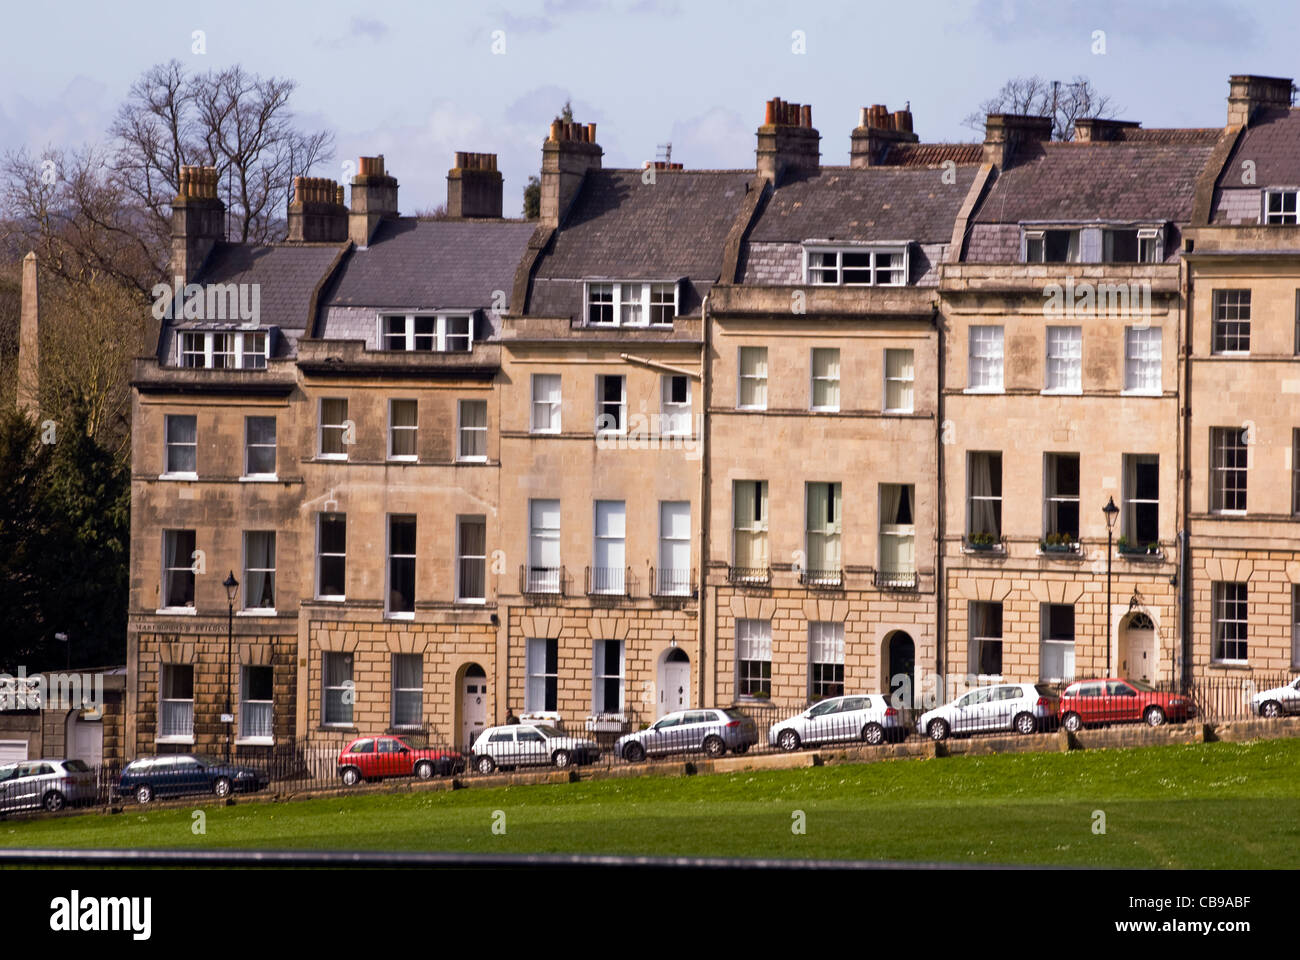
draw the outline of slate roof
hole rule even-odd
[[[1272,186],[1300,186],[1300,108],[1262,110],[1243,133],[1229,162],[1225,165],[1224,176],[1231,178],[1240,174],[1243,161],[1250,160],[1255,163],[1255,185],[1257,189]],[[1229,181],[1223,187],[1236,187],[1241,184]]]
[[[367,248],[351,250],[321,300],[321,306],[396,307],[427,309],[478,307],[493,307],[493,291],[502,290],[509,296],[517,266],[536,227],[536,222],[488,220],[423,220],[407,217],[382,221]]]
[[[1112,220],[1189,222],[1197,180],[1213,149],[1214,141],[1197,139],[1190,142],[1056,142],[1026,146],[1011,168],[1000,173],[973,219],[977,223],[1017,223],[1025,221],[1071,221]]]
[[[304,331],[310,320],[308,313],[312,295],[342,250],[343,244],[291,244],[261,245],[218,242],[209,255],[194,282],[201,284],[259,284],[261,324],[280,327],[284,331]]]
[[[954,222],[979,168],[969,164],[955,167],[955,183],[945,183],[942,169],[927,167],[824,167],[814,175],[783,182],[766,204],[750,234],[750,241],[799,243],[811,239],[868,241],[911,240],[923,243],[950,241]]]
[[[896,143],[888,145],[881,162],[883,166],[932,166],[941,165],[950,160],[957,164],[979,164],[983,157],[983,145],[979,143]]]
[[[571,208],[536,268],[527,313],[545,316],[577,316],[583,310],[581,285],[573,282],[587,277],[619,280],[688,279],[678,306],[683,315],[694,313],[706,291],[720,275],[726,238],[741,209],[753,171],[657,170],[654,183],[644,183],[640,169],[589,170]]]

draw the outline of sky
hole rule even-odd
[[[1068,81],[1082,74],[1119,106],[1116,115],[1151,126],[1221,126],[1225,120],[1228,76],[1238,73],[1296,77],[1300,3],[1220,0],[972,0],[887,2],[842,0],[532,0],[479,2],[220,0],[62,0],[58,4],[7,2],[0,44],[0,150],[75,147],[105,140],[107,127],[134,80],[151,65],[175,59],[197,73],[237,63],[258,74],[296,80],[292,108],[301,126],[334,132],[336,155],[312,173],[341,180],[359,155],[385,154],[387,170],[399,179],[403,214],[445,202],[446,173],[457,150],[496,153],[505,179],[505,213],[516,216],[527,176],[536,172],[550,121],[568,99],[578,122],[595,122],[606,167],[638,167],[670,142],[673,160],[693,169],[753,167],[756,130],[770,97],[812,105],[824,163],[845,165],[859,108],[881,102],[893,111],[909,103],[922,141],[971,141],[978,136],[961,122],[1013,75]]]

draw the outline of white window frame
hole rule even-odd
[[[384,617],[393,620],[413,620],[415,615],[416,597],[416,586],[418,575],[418,517],[414,514],[397,513],[386,515],[385,538],[384,599]],[[413,566],[412,583],[412,610],[408,611],[394,610],[390,608],[393,593],[392,572],[394,560],[409,560]],[[397,554],[393,552],[392,534],[394,521],[409,521],[415,529],[416,540],[415,551],[411,554]]]
[[[807,575],[825,577],[836,574],[842,575],[844,563],[843,552],[843,509],[842,484],[838,482],[809,481],[805,483],[804,517],[805,521],[804,545]],[[826,488],[827,502],[834,516],[829,519],[819,518],[815,521],[809,516],[814,488]],[[817,563],[813,561],[813,537],[819,537],[823,540]],[[837,566],[827,566],[826,553],[838,555]],[[821,523],[820,527],[812,526],[814,522]]]
[[[243,664],[240,669],[239,726],[238,738],[235,742],[240,745],[272,745],[274,741],[274,669],[271,665]],[[272,687],[272,700],[252,700],[248,698],[249,674],[253,670],[264,670],[271,671]],[[270,734],[249,734],[248,727],[252,705],[264,709],[270,714]]]
[[[457,603],[482,605],[486,604],[487,584],[487,551],[486,546],[487,534],[486,515],[458,515],[456,519],[455,532],[455,594]],[[465,595],[463,580],[463,564],[467,561],[479,561],[482,565],[483,596],[478,597]],[[462,534],[463,524],[478,522],[483,526],[484,554],[466,554]]]
[[[1000,394],[1005,392],[1005,328],[1001,325],[973,325],[968,328],[968,383],[964,392],[972,394]],[[977,361],[982,371],[980,378],[984,382],[976,383]],[[991,376],[996,370],[996,377]]]
[[[275,530],[244,530],[242,540],[242,568],[244,577],[243,588],[240,592],[242,608],[239,613],[245,615],[272,616],[276,614],[276,596],[278,588],[276,569],[278,562],[278,538]],[[272,566],[268,568],[254,568],[249,566],[248,551],[249,536],[257,534],[269,535],[271,539],[271,558]],[[249,586],[251,582],[250,573],[264,573],[270,575],[273,601],[271,607],[254,607],[249,604],[251,593]]]
[[[829,385],[833,384],[836,396],[839,397],[842,384],[841,363],[841,352],[839,348],[827,347],[815,347],[810,349],[809,362],[810,387],[809,410],[817,412],[838,412],[841,408],[840,403],[821,405],[816,404],[818,382],[823,382]],[[834,354],[835,377],[827,376],[818,376],[817,369],[817,360],[818,354]]]
[[[739,619],[734,620],[735,626],[735,689],[738,697],[749,698],[757,695],[750,692],[742,692],[742,676],[745,663],[767,664],[766,691],[770,699],[772,683],[773,652],[772,625],[771,620]],[[744,656],[756,652],[760,656]]]
[[[162,530],[162,551],[160,556],[162,573],[159,598],[163,605],[159,608],[158,613],[182,613],[192,615],[196,613],[197,591],[197,575],[194,570],[194,553],[198,551],[197,531],[192,529],[170,528]],[[193,599],[185,606],[170,605],[168,601],[172,599],[167,594],[168,574],[172,571],[187,571],[194,580],[193,589]],[[170,535],[190,533],[194,538],[194,548],[189,556],[177,556],[178,566],[166,567],[167,547],[167,539]]]
[[[395,652],[390,654],[390,692],[391,722],[394,730],[416,730],[421,729],[424,719],[423,685],[424,671],[423,655],[419,653],[399,653]],[[419,687],[398,687],[397,661],[398,657],[413,657],[419,660],[420,666],[419,676],[421,681]],[[419,715],[415,722],[399,722],[398,711],[398,693],[410,694],[419,693]]]
[[[457,423],[456,458],[458,462],[482,463],[487,461],[488,415],[487,400],[470,398],[457,400]],[[464,413],[467,404],[481,405],[484,413],[483,423],[482,427],[465,425]],[[482,455],[465,455],[464,450],[464,442],[467,434],[481,434]]]
[[[1211,593],[1211,662],[1218,664],[1249,664],[1249,586],[1248,582],[1232,581],[1213,581]],[[1244,644],[1246,657],[1233,657],[1219,656],[1220,643]],[[1221,628],[1227,624],[1241,624],[1242,637],[1229,640],[1221,640]],[[1246,610],[1245,617],[1228,619],[1222,615],[1227,604],[1243,604]],[[1226,598],[1224,595],[1231,586],[1234,594],[1240,592],[1240,597]]]
[[[232,369],[255,370],[266,369],[274,327],[260,327],[254,330],[248,330],[233,327],[217,330],[177,329],[176,350],[176,366],[192,369]],[[215,348],[216,335],[231,337],[230,350],[218,352]],[[214,366],[216,355],[233,356],[233,365],[218,367]],[[185,359],[190,356],[202,357],[202,364],[187,364]],[[187,348],[187,344],[193,346],[194,338],[201,338],[201,351]],[[261,337],[260,349],[252,349]]]
[[[1300,190],[1293,187],[1274,187],[1261,190],[1261,204],[1260,223],[1264,225],[1295,225],[1300,224]],[[1281,198],[1281,205],[1282,209],[1275,213],[1269,211],[1271,199],[1276,196]],[[1289,197],[1291,210],[1285,210],[1287,197]]]
[[[911,574],[915,576],[917,572],[916,555],[916,505],[915,484],[899,483],[879,483],[878,488],[878,495],[881,506],[879,513],[879,569],[882,574]],[[912,512],[912,524],[887,523],[883,508],[886,487],[900,487],[906,495]],[[896,542],[901,545],[895,548],[895,557],[902,553],[901,543],[905,541],[910,541],[911,564],[907,565],[900,563],[895,567],[887,567],[885,561],[885,543]]]
[[[595,381],[595,406],[596,414],[592,429],[598,435],[623,435],[627,433],[628,423],[627,376],[623,374],[597,374]],[[601,419],[605,414],[604,409],[609,402],[604,399],[604,389],[606,382],[611,379],[620,380],[620,399],[617,404],[619,425],[615,427],[601,427]]]
[[[164,456],[163,471],[160,475],[160,479],[196,480],[198,476],[197,471],[197,448],[198,444],[197,427],[197,415],[191,414],[165,414],[164,419]],[[173,447],[193,447],[195,469],[191,471],[170,471],[170,452]],[[194,421],[194,441],[190,443],[174,442],[171,438],[173,420],[184,418]]]
[[[913,413],[915,409],[915,383],[916,379],[915,370],[915,350],[908,348],[889,348],[884,350],[883,367],[883,377],[882,412],[891,414],[906,413]],[[890,367],[889,360],[891,354],[911,354],[912,377],[897,376],[891,377],[889,371]],[[910,387],[912,395],[912,405],[895,407],[889,404],[890,383],[896,383]]]
[[[626,588],[627,552],[627,506],[625,500],[595,500],[593,504],[593,532],[592,561],[593,581],[591,585],[593,594],[616,595],[623,595]],[[601,533],[600,520],[603,506],[609,518],[622,517],[622,536]],[[603,553],[616,549],[623,555],[623,563],[618,567],[604,567],[597,564],[597,560]],[[601,588],[597,585],[595,571],[599,569],[617,570],[617,575]]]
[[[626,687],[626,645],[624,640],[611,638],[607,639],[592,639],[592,715],[622,716],[627,706]],[[610,709],[605,700],[605,683],[610,680],[617,680],[619,703],[617,709]],[[616,644],[618,651],[618,670],[614,673],[608,672],[608,644]]]
[[[387,406],[388,420],[387,443],[387,460],[397,462],[418,462],[419,425],[419,408],[418,401],[413,398],[389,398]],[[416,409],[416,423],[412,426],[397,426],[394,419],[394,406],[399,403],[407,403],[414,404]],[[398,431],[413,433],[416,453],[399,455],[394,453],[396,435]]]
[[[738,347],[737,358],[737,395],[736,408],[742,410],[767,410],[767,390],[769,382],[768,365],[768,347],[743,345]],[[753,381],[757,384],[761,382],[763,399],[762,403],[750,404],[743,403],[744,391],[744,385],[746,381]],[[761,352],[762,364],[764,371],[762,375],[747,373],[745,363],[746,351]]]
[[[1074,680],[1076,673],[1076,656],[1078,633],[1078,612],[1074,604],[1040,603],[1039,681],[1049,683],[1067,683]],[[1070,607],[1073,611],[1072,635],[1070,639],[1049,637],[1050,611],[1051,607]],[[1061,658],[1062,676],[1049,676],[1046,672],[1047,652],[1054,651]]]
[[[327,727],[350,728],[355,726],[357,701],[355,680],[356,676],[356,662],[353,653],[337,651],[321,651],[322,682],[321,725]],[[328,710],[329,694],[333,691],[353,691],[353,700],[349,703],[345,697],[343,704],[348,714],[347,720],[328,720]],[[331,657],[343,657],[348,666],[348,679],[339,686],[328,686],[329,673],[327,663]]]
[[[967,607],[969,671],[972,676],[995,678],[1000,681],[1005,672],[1006,638],[1005,607],[1001,601],[968,601]],[[996,636],[986,636],[975,634],[973,611],[976,604],[986,604],[999,609],[1000,633]],[[996,673],[982,674],[979,668],[983,660],[982,651],[985,643],[996,643],[1000,646],[999,659],[1000,670]]]
[[[563,525],[561,501],[557,498],[536,498],[528,500],[528,552],[525,572],[526,588],[541,593],[560,593],[563,589],[562,533]],[[537,521],[539,511],[546,511],[552,503],[559,521],[555,527],[538,526]],[[554,566],[538,563],[539,555],[546,551],[545,543],[554,542],[556,559]],[[533,575],[534,569],[554,570],[555,584],[551,584],[549,575],[539,589]]]
[[[651,585],[658,595],[669,596],[685,596],[690,594],[690,580],[692,567],[690,560],[692,550],[691,530],[692,514],[690,501],[659,501],[659,547],[658,560],[656,565],[658,582]],[[684,505],[688,530],[684,536],[671,536],[666,533],[664,520],[666,512],[676,512]],[[676,553],[679,544],[685,544],[688,561],[685,568],[669,567],[664,564],[665,557]],[[664,578],[665,570],[680,570],[685,575],[685,579],[679,582],[673,577]]]
[[[1154,461],[1158,476],[1160,458],[1158,454],[1145,454],[1123,453],[1121,460],[1123,475],[1123,483],[1121,491],[1123,513],[1120,519],[1120,531],[1122,536],[1136,547],[1140,545],[1136,535],[1136,511],[1139,506],[1154,505],[1157,513],[1157,532],[1160,524],[1160,501],[1158,497],[1154,500],[1138,498],[1136,488],[1137,466],[1144,461]]]
[[[845,655],[845,624],[839,621],[809,621],[808,626],[808,696],[810,700],[844,695]],[[826,680],[817,676],[819,666],[839,669],[839,680]],[[824,689],[836,686],[840,687],[838,691]]]
[[[533,373],[530,382],[530,434],[560,434],[562,429],[562,378],[560,374],[546,373]],[[544,428],[538,426],[538,406],[544,404],[550,407],[550,425]],[[543,382],[554,381],[554,392],[548,396],[554,399],[539,399],[539,387]]]
[[[662,374],[661,379],[661,420],[659,433],[664,436],[691,436],[693,431],[692,412],[692,398],[691,377],[684,374]],[[680,379],[686,383],[686,396],[684,401],[676,402],[671,399],[673,382]]]
[[[441,312],[381,313],[376,317],[377,350],[395,352],[464,353],[472,352],[474,344],[475,310],[450,310]],[[435,327],[431,334],[420,334],[433,337],[432,349],[416,348],[416,318],[433,318]],[[399,347],[389,345],[389,337],[386,328],[389,319],[403,321],[401,334],[392,334],[403,338],[404,345]],[[465,320],[466,334],[452,332],[451,321]],[[453,338],[466,340],[466,348],[453,350],[447,345]]]
[[[1161,327],[1128,325],[1124,329],[1124,394],[1136,396],[1161,396],[1163,391],[1162,365],[1163,359],[1163,336]],[[1137,385],[1154,379],[1154,386]],[[1154,378],[1149,374],[1154,367]]]
[[[553,713],[559,710],[560,694],[559,685],[560,655],[561,651],[558,638],[541,638],[529,637],[526,642],[525,685],[525,696],[524,711],[530,714]],[[554,673],[546,673],[546,655],[549,644],[554,644],[556,653]],[[546,702],[546,682],[548,678],[555,681],[555,705],[549,706]],[[540,683],[542,703],[537,703],[534,691]]]
[[[241,480],[264,481],[273,481],[278,479],[278,421],[275,416],[253,415],[245,415],[244,446],[244,470]],[[253,449],[265,449],[269,447],[272,451],[276,461],[276,469],[269,473],[253,473],[250,469],[250,454]],[[250,428],[252,420],[270,420],[276,439],[271,443],[253,443],[250,437]]]
[[[635,328],[652,327],[672,327],[672,319],[679,315],[680,303],[679,281],[659,280],[593,280],[584,282],[583,299],[583,321],[585,326],[604,327],[628,326]],[[591,321],[592,293],[598,290],[611,296],[609,301],[600,301],[599,306],[611,306],[612,323]],[[671,292],[671,319],[666,323],[651,323],[655,307],[667,306],[666,292]],[[623,322],[624,309],[634,307],[639,312],[640,320],[636,322]],[[640,287],[635,298],[632,294],[633,289]]]
[[[347,532],[346,513],[336,512],[322,512],[316,514],[315,575],[315,591],[314,595],[316,600],[334,602],[342,602],[346,600],[347,550]],[[343,582],[346,593],[337,595],[321,593],[321,561],[327,557],[341,557],[343,561]],[[343,524],[344,540],[344,553],[325,553],[322,548],[321,541],[321,530],[326,518],[337,519]]]
[[[1080,395],[1082,391],[1082,327],[1078,325],[1048,325],[1045,330],[1044,395]]]
[[[1249,288],[1216,288],[1211,290],[1211,354],[1217,356],[1248,356],[1250,352],[1253,306],[1253,291]],[[1229,337],[1225,330],[1224,339],[1238,343],[1244,339],[1246,348],[1219,349],[1216,345],[1219,339],[1218,329],[1221,324],[1226,325],[1230,324],[1238,325],[1237,330]],[[1226,311],[1231,310],[1240,314],[1244,306],[1245,316],[1219,317],[1221,307]],[[1227,303],[1227,294],[1235,294],[1233,303]],[[1240,294],[1246,294],[1243,304]],[[1244,336],[1239,328],[1244,324]]]
[[[193,664],[162,663],[159,667],[157,706],[158,710],[155,742],[163,743],[194,744],[195,668]],[[163,704],[188,704],[188,733],[163,733]],[[164,698],[165,682],[164,671],[179,670],[190,670],[190,684],[191,696],[187,698]]]
[[[737,538],[739,534],[762,534],[764,547],[763,553],[770,565],[770,551],[768,511],[769,507],[767,497],[769,483],[765,480],[735,480],[733,484],[733,492],[732,505],[733,509],[732,566],[738,566]],[[759,518],[747,518],[747,523],[743,526],[736,514],[739,501],[737,490],[741,483],[755,485],[755,500],[759,508]]]
[[[804,282],[811,285],[828,286],[877,286],[900,287],[907,285],[910,274],[910,243],[882,243],[866,245],[841,245],[805,244],[802,251]],[[870,262],[865,266],[854,266],[846,269],[869,272],[871,280],[867,281],[844,282],[844,254],[867,255]],[[894,266],[882,267],[877,260],[881,255],[902,256],[901,268]],[[834,257],[833,267],[824,262],[814,265],[813,257]],[[898,280],[879,282],[879,276],[886,273],[899,276]],[[830,272],[835,275],[834,283],[825,279]]]
[[[317,459],[347,461],[348,455],[346,438],[347,430],[347,424],[350,419],[350,407],[349,398],[333,396],[327,397],[323,396],[318,398],[317,407]],[[328,401],[341,401],[344,405],[344,419],[338,423],[326,423],[324,415],[324,403]],[[343,449],[342,453],[324,453],[324,438],[326,430],[342,430],[341,438]]]
[[[1245,427],[1211,427],[1209,436],[1210,452],[1210,513],[1231,516],[1246,516],[1249,501],[1249,475],[1250,453],[1249,445],[1241,436]],[[1220,466],[1219,450],[1227,451],[1229,447],[1219,441],[1236,436],[1240,442],[1231,446],[1231,450],[1242,450],[1247,466]],[[1243,494],[1247,507],[1224,507],[1231,492],[1234,496],[1239,488]],[[1227,477],[1239,473],[1244,474],[1244,484],[1240,487],[1235,487],[1230,491],[1226,485]]]

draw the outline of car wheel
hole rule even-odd
[[[793,730],[788,729],[780,732],[777,739],[778,746],[784,751],[791,752],[799,749],[801,745],[801,739],[797,732]]]
[[[359,783],[361,779],[360,772],[356,767],[346,767],[341,773],[341,777],[343,784],[350,787]]]
[[[931,739],[935,741],[941,741],[947,738],[949,734],[949,726],[947,722],[941,719],[935,719],[930,722],[927,728],[927,732]]]
[[[146,804],[151,802],[154,795],[151,786],[146,784],[142,784],[135,789],[135,797],[137,801],[142,804]]]
[[[62,793],[56,790],[52,790],[45,795],[42,802],[44,809],[51,812],[56,812],[62,809],[65,804],[65,799]]]
[[[1260,711],[1262,716],[1270,718],[1277,718],[1282,716],[1283,712],[1280,704],[1275,701],[1270,701],[1263,704]]]
[[[225,777],[218,777],[213,784],[213,791],[216,796],[222,798],[227,797],[231,791],[231,781]]]
[[[552,758],[554,765],[558,768],[565,768],[569,766],[571,761],[571,755],[569,751],[561,749],[556,751]]]
[[[496,765],[492,757],[484,755],[476,759],[475,766],[479,772],[485,774],[490,774],[494,772]]]
[[[1063,720],[1063,725],[1068,732],[1075,733],[1082,729],[1083,725],[1081,718],[1077,713],[1070,712],[1066,714]]]
[[[726,751],[726,746],[722,739],[715,735],[711,735],[704,740],[703,747],[705,754],[712,758],[718,758],[723,756]]]
[[[1015,718],[1014,725],[1017,732],[1023,735],[1027,735],[1036,732],[1037,728],[1037,723],[1034,717],[1028,713],[1021,713]]]
[[[879,723],[869,723],[863,728],[861,736],[862,740],[871,745],[878,745],[882,743],[884,739],[884,731]]]
[[[646,755],[644,748],[638,743],[633,742],[626,745],[623,751],[623,757],[626,761],[634,763],[639,762],[645,759]]]
[[[423,761],[416,764],[414,771],[416,776],[420,779],[430,779],[433,775],[434,769],[432,764],[427,761]]]
[[[1147,709],[1144,714],[1144,719],[1147,724],[1152,727],[1157,727],[1163,725],[1166,720],[1166,716],[1164,712],[1160,707],[1152,706]]]

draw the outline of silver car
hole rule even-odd
[[[917,723],[917,731],[937,741],[950,735],[999,730],[1014,730],[1024,735],[1051,728],[1055,720],[1059,697],[1051,688],[1042,684],[1017,683],[986,686],[973,689],[944,705],[923,714]]]
[[[551,726],[542,724],[513,724],[488,728],[479,735],[472,748],[472,766],[482,773],[492,773],[498,766],[504,769],[521,766],[553,765],[560,768],[597,761],[600,754],[599,745],[589,740],[570,737]]]
[[[1300,713],[1300,677],[1286,685],[1262,691],[1251,697],[1252,712],[1259,716],[1273,718]]]
[[[789,752],[806,745],[860,740],[870,744],[879,744],[888,739],[902,739],[907,733],[899,713],[884,696],[851,695],[824,699],[814,704],[801,713],[772,725],[768,734],[768,743]]]
[[[758,741],[757,726],[752,718],[733,708],[712,708],[680,711],[668,714],[646,729],[623,736],[615,744],[615,754],[630,762],[638,762],[649,756],[659,756],[674,753],[701,752],[712,758],[721,757],[729,750],[742,755]]]
[[[54,813],[67,806],[93,802],[96,797],[95,776],[85,762],[79,759],[65,760],[42,759],[0,765],[0,812],[7,812],[42,808]]]

